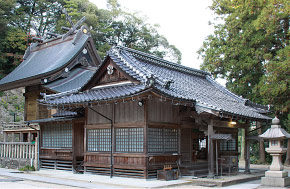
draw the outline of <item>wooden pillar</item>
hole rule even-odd
[[[23,132],[18,133],[20,134],[20,137],[19,142],[24,142],[23,139]]]
[[[209,170],[208,175],[209,178],[213,178],[214,176],[214,149],[213,142],[211,137],[213,134],[213,121],[214,120],[210,119],[210,123],[208,125],[208,162],[209,168],[208,166]]]
[[[28,142],[31,142],[31,132],[28,132]]]
[[[39,162],[38,161],[39,157],[38,159],[39,152],[38,151],[39,147],[38,149],[39,142],[38,141],[38,137],[36,137],[35,140],[35,148],[34,153],[35,151],[34,158],[34,166],[35,170],[38,170],[38,164]]]
[[[77,126],[75,122],[70,123],[72,124],[72,172],[74,173],[78,172],[76,170],[76,155],[75,153],[77,145],[75,142],[76,142],[76,128]]]
[[[250,172],[250,151],[249,153],[250,147],[250,142],[249,140],[245,140],[245,151],[244,155],[245,161],[245,172],[243,173],[249,174]],[[247,134],[248,130],[249,129],[245,128],[245,139],[247,138]]]
[[[245,161],[244,155],[245,153],[245,130],[243,127],[241,130],[241,136],[240,149],[241,147],[240,156],[240,161]]]
[[[265,151],[264,140],[260,140],[259,143],[259,163],[264,164],[266,160],[265,159]],[[257,125],[256,123],[257,128],[259,128],[257,131],[259,136],[260,135],[262,134],[261,122],[257,121]]]

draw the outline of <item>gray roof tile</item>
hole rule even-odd
[[[221,113],[222,114],[231,114],[242,117],[261,119],[270,119],[270,118],[262,114],[261,107],[258,109],[253,106],[247,106],[248,100],[240,97],[231,92],[230,91],[213,80],[209,73],[169,62],[145,53],[122,47],[115,47],[108,52],[108,56],[124,71],[129,75],[137,79],[141,83],[138,85],[128,84],[121,86],[110,86],[103,88],[92,89],[88,91],[71,95],[65,95],[62,97],[51,96],[46,102],[42,100],[42,103],[55,104],[61,103],[59,100],[63,99],[62,103],[78,103],[90,101],[94,101],[105,100],[123,97],[138,93],[147,88],[152,88],[165,95],[183,100],[195,102],[196,106],[201,106]],[[148,79],[153,76],[156,81],[153,86],[147,86],[146,83]],[[168,88],[164,87],[169,80],[173,81]]]

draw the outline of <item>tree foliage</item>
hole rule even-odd
[[[226,84],[229,89],[242,96],[258,103],[269,104],[274,105],[275,111],[280,112],[279,117],[283,126],[290,132],[290,49],[289,44],[290,32],[289,28],[290,16],[290,7],[289,0],[213,0],[211,8],[216,15],[216,21],[214,34],[209,35],[198,52],[203,59],[202,69],[209,71],[216,77],[220,77],[226,79]],[[288,153],[288,161],[290,161],[290,150]]]
[[[101,57],[104,57],[112,45],[121,45],[139,50],[159,56],[180,64],[181,58],[181,52],[173,45],[169,44],[166,38],[158,33],[156,25],[148,24],[144,18],[135,13],[130,13],[123,10],[117,0],[108,0],[108,9],[100,9],[94,4],[86,0],[59,0],[55,1],[49,0],[0,0],[0,26],[1,30],[0,37],[0,78],[12,71],[21,61],[18,55],[23,55],[26,48],[32,40],[30,34],[36,33],[31,28],[31,23],[34,22],[42,37],[47,32],[65,33],[61,28],[63,26],[71,27],[62,11],[65,7],[72,20],[75,24],[82,16],[86,16],[85,24],[87,25],[94,40],[98,51]]]
[[[203,59],[202,69],[208,70],[216,77],[226,78],[226,86],[236,93],[256,102],[261,103],[274,105],[276,109],[283,113],[283,116],[288,116],[290,108],[290,63],[289,30],[290,8],[289,1],[285,0],[214,0],[211,8],[217,16],[217,20],[219,20],[215,26],[214,34],[208,36],[203,45],[198,52]],[[286,125],[290,127],[289,121]]]
[[[64,6],[70,13],[70,14],[76,21],[85,15],[87,19],[85,22],[89,27],[92,35],[95,40],[98,51],[102,58],[111,45],[120,45],[156,55],[162,58],[165,58],[174,62],[179,63],[181,62],[181,52],[173,45],[169,44],[166,38],[158,33],[157,29],[157,25],[153,25],[146,23],[146,19],[135,13],[130,13],[123,10],[117,0],[108,0],[108,10],[99,9],[93,4],[86,0],[72,0],[68,1],[65,1]],[[58,28],[65,23],[59,23]]]

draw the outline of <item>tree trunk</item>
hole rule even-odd
[[[284,164],[287,166],[289,166],[290,164],[290,139],[288,139],[287,150],[286,159]]]
[[[264,164],[265,164],[266,160],[265,159],[265,150],[264,141],[262,140],[263,141],[259,141],[259,155],[260,153],[259,159],[259,163]],[[258,127],[261,127],[261,122],[257,122],[257,127],[260,129],[257,130],[259,136],[260,135],[262,134],[262,128],[260,128]]]

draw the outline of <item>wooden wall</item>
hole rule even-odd
[[[114,122],[117,123],[121,123],[144,122],[144,106],[140,107],[137,100],[133,101],[131,101],[123,103],[123,102],[118,103],[114,105],[115,117]],[[88,109],[87,125],[97,124],[101,124],[103,123],[108,124],[111,122],[110,121],[99,115],[95,112],[89,108]],[[113,119],[113,104],[103,104],[101,105],[97,105],[93,106],[93,109],[111,119]]]
[[[83,160],[84,152],[84,125],[85,123],[81,121],[77,121],[73,122],[73,155],[76,161],[77,160]]]
[[[181,133],[180,146],[181,159],[182,163],[190,163],[192,158],[192,136],[191,138],[192,133],[192,129],[190,128],[182,128],[180,129]]]
[[[53,110],[48,110],[46,106],[40,105],[38,104],[37,99],[41,99],[43,97],[39,95],[41,94],[39,93],[44,92],[41,86],[40,85],[37,85],[33,86],[29,86],[25,88],[25,95],[24,93],[25,99],[25,114],[24,118],[26,121],[33,120],[42,119],[51,117],[52,111]]]
[[[148,122],[151,123],[168,123],[179,124],[179,106],[176,106],[171,103],[172,102],[166,101],[160,101],[160,99],[158,98],[154,98],[148,101]]]
[[[36,120],[38,117],[38,106],[37,99],[39,99],[39,92],[41,91],[32,91],[30,92],[26,92],[25,95],[25,120],[29,121],[30,120]]]

